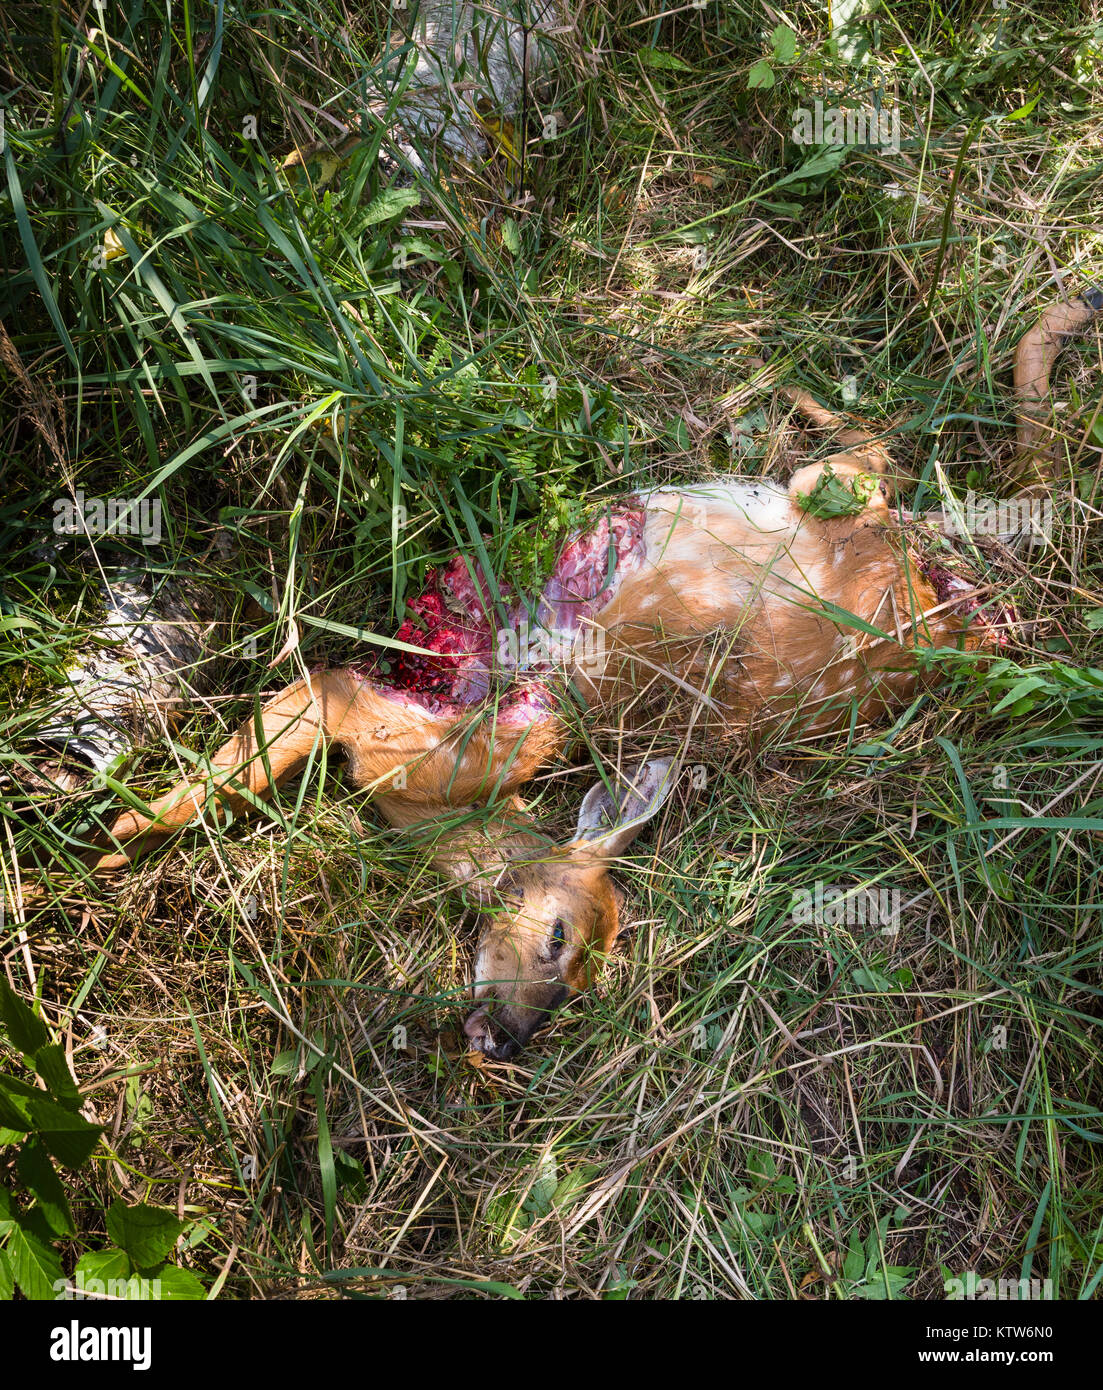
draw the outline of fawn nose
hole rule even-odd
[[[464,1032],[472,1047],[493,1060],[506,1060],[513,1056],[520,1048],[520,1043],[508,1033],[500,1042],[495,1036],[489,1009],[485,1006],[477,1009],[464,1020]]]

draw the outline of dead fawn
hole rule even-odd
[[[639,727],[661,705],[665,733],[716,726],[730,739],[788,720],[807,734],[830,734],[852,719],[873,720],[911,697],[926,676],[923,648],[995,649],[1006,640],[1007,614],[985,602],[970,583],[923,557],[912,517],[890,508],[886,449],[797,391],[786,392],[796,407],[817,426],[838,429],[845,450],[797,471],[786,488],[772,481],[736,479],[625,496],[567,544],[543,590],[528,601],[498,589],[493,603],[479,567],[458,558],[436,574],[397,636],[406,646],[385,676],[378,663],[317,671],[276,696],[211,758],[206,777],[181,783],[153,803],[151,816],[123,813],[110,831],[115,851],[92,861],[97,870],[114,869],[213,808],[241,814],[329,743],[344,749],[355,786],[375,791],[375,805],[394,826],[428,835],[463,808],[488,807],[479,824],[436,834],[431,854],[446,879],[475,893],[487,908],[474,966],[474,1009],[464,1024],[471,1045],[492,1059],[509,1059],[572,991],[583,989],[618,932],[618,896],[608,872],[671,792],[675,765],[665,757],[614,769],[583,798],[574,838],[550,850],[516,792],[563,751],[570,737],[554,687],[566,681],[589,709],[615,712],[621,728]],[[1019,343],[1015,365],[1020,463],[1038,482],[1052,435],[1046,420],[1050,366],[1061,341],[1103,307],[1103,293],[1091,290],[1080,299],[1050,307]],[[853,514],[822,515],[807,501],[826,478],[851,491]]]

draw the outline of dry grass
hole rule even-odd
[[[190,1224],[179,1259],[227,1297],[592,1298],[942,1298],[947,1276],[1050,1278],[1060,1297],[1093,1297],[1103,1271],[1099,1090],[1099,701],[1062,675],[1098,662],[1100,453],[1086,433],[1099,392],[1099,343],[1091,339],[1065,356],[1056,392],[1067,409],[1052,545],[1023,556],[986,548],[992,575],[1038,626],[1017,661],[1039,673],[1032,706],[992,712],[1011,684],[959,671],[946,694],[844,744],[728,748],[704,737],[686,751],[700,773],[623,870],[631,931],[597,986],[514,1064],[490,1064],[461,1050],[458,1027],[477,922],[329,765],[284,791],[270,819],[196,835],[110,884],[77,886],[1,938],[8,977],[60,1032],[107,1136],[78,1194],[80,1231],[64,1259],[103,1242],[103,1210],[118,1195],[175,1207]],[[244,109],[263,111],[276,156],[317,129],[312,108],[355,106],[357,64],[377,54],[381,28],[303,1],[296,18],[230,26],[204,138],[188,125],[188,63],[135,43],[138,85],[184,94],[159,124],[123,88],[110,111],[84,75],[80,102],[104,118],[69,164],[33,144],[53,111],[47,46],[13,45],[27,89],[8,124],[34,239],[77,359],[64,350],[14,223],[5,226],[7,266],[19,269],[2,316],[31,381],[65,399],[68,466],[85,490],[133,494],[206,430],[216,435],[159,485],[172,526],[164,563],[185,571],[220,523],[234,534],[233,574],[206,566],[234,612],[273,598],[260,643],[275,655],[297,619],[308,665],[360,650],[333,624],[380,626],[430,558],[470,538],[461,498],[507,552],[516,514],[562,516],[584,495],[724,471],[781,472],[810,442],[747,376],[752,351],[836,407],[844,376],[858,378],[856,412],[889,432],[906,499],[931,502],[937,459],[959,491],[998,492],[1011,449],[1010,353],[1032,310],[1099,270],[1099,17],[1049,5],[996,68],[992,14],[907,6],[880,17],[872,68],[854,72],[825,48],[827,16],[811,5],[794,11],[799,56],[766,91],[746,86],[779,16],[717,5],[646,24],[636,4],[584,5],[559,88],[543,98],[571,118],[564,144],[536,157],[518,258],[500,243],[507,170],[452,176],[419,209],[442,253],[385,294],[386,262],[343,198],[267,204],[316,256],[315,276],[234,208],[246,186],[272,193],[271,165],[230,138]],[[54,652],[80,646],[91,582],[73,553],[50,576],[35,555],[63,478],[9,363],[3,445],[13,473],[2,516],[15,542],[5,610],[43,624],[4,632],[10,772],[19,780],[21,737],[57,675]],[[806,156],[787,139],[799,81],[865,84],[875,71],[906,112],[904,149],[851,153],[839,171],[777,186]],[[109,211],[159,237],[156,269],[195,329],[191,344],[170,329],[138,275],[105,287],[83,259],[103,215],[92,199],[95,161]],[[222,699],[174,733],[178,746],[203,749],[295,670],[235,661],[226,635],[214,667]],[[3,790],[7,848],[43,863],[77,822],[117,804],[109,792],[77,806],[22,796]],[[900,931],[794,920],[794,896],[818,883],[877,886],[901,894]],[[540,816],[565,838],[589,776],[584,753],[533,788]],[[564,382],[554,418],[532,433],[512,416],[547,371]],[[163,786],[178,756],[169,742],[148,748],[126,781],[143,798]],[[350,428],[329,444],[301,421],[332,390]],[[392,572],[389,505],[403,496],[410,541]],[[227,389],[255,358],[264,389],[252,406]],[[963,137],[975,115],[989,115],[969,149],[945,216]],[[157,172],[152,190],[130,171],[131,147]],[[394,457],[396,402],[405,412],[405,454]],[[176,125],[186,131],[186,159],[166,155]],[[198,31],[194,72],[210,54],[210,30]],[[120,386],[139,354],[151,378]],[[578,420],[604,409],[604,433]],[[600,750],[616,731],[587,730]]]

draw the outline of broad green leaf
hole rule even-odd
[[[12,1229],[6,1248],[15,1282],[27,1298],[33,1301],[52,1301],[57,1297],[59,1284],[65,1280],[59,1255],[45,1239],[28,1226],[28,1218],[24,1217]]]
[[[747,81],[748,89],[754,89],[758,88],[767,89],[772,88],[775,84],[775,77],[769,62],[765,59],[761,59],[750,68]]]
[[[73,1235],[75,1231],[72,1215],[64,1190],[48,1154],[40,1140],[34,1140],[22,1148],[17,1163],[17,1171],[21,1184],[36,1198],[37,1209],[41,1211],[52,1231],[59,1235]]]
[[[71,1073],[64,1048],[59,1044],[50,1044],[39,1049],[27,1059],[37,1073],[46,1083],[53,1098],[71,1110],[78,1111],[83,1101]]]
[[[600,1173],[600,1168],[593,1164],[581,1164],[561,1178],[552,1197],[552,1206],[557,1209],[568,1207],[578,1201],[587,1187]]]
[[[29,1128],[38,1134],[50,1154],[65,1167],[77,1167],[86,1162],[97,1147],[103,1127],[92,1123],[39,1093],[39,1097],[28,1102],[31,1123]]]
[[[364,211],[360,219],[360,227],[365,228],[388,221],[398,216],[421,201],[421,196],[415,189],[402,189],[390,188],[383,191],[372,200]]]
[[[671,421],[666,430],[667,436],[671,438],[680,449],[689,450],[692,446],[692,440],[687,426],[684,420],[679,417]]]
[[[127,1301],[180,1300],[196,1300],[205,1298],[205,1289],[191,1272],[170,1264],[155,1266],[145,1275],[136,1274],[125,1252],[117,1248],[86,1254],[78,1263],[74,1282],[80,1287],[96,1293],[108,1292]]]
[[[875,1301],[894,1301],[901,1297],[905,1289],[914,1277],[914,1269],[907,1267],[894,1267],[880,1268],[877,1258],[871,1260],[867,1268],[864,1283],[849,1291],[853,1298]]]
[[[102,1128],[89,1122],[54,1100],[40,1090],[9,1076],[0,1074],[0,1123],[6,1127],[40,1134],[46,1147],[52,1155],[66,1166],[75,1167],[86,1161],[97,1145]]]
[[[332,1242],[337,1196],[337,1181],[331,1133],[326,1110],[325,1091],[326,1075],[320,1068],[315,1073],[311,1089],[314,1095],[318,1136],[317,1152],[323,1199],[324,1222],[327,1242]]]
[[[50,1036],[46,1027],[29,1006],[17,996],[4,976],[0,974],[0,1020],[13,1046],[22,1053],[33,1053],[50,1042]]]
[[[10,1230],[17,1216],[18,1211],[14,1201],[14,1194],[8,1189],[0,1185],[0,1237],[6,1236]]]
[[[147,1269],[164,1261],[173,1248],[184,1225],[172,1211],[142,1203],[131,1207],[121,1199],[116,1199],[107,1212],[107,1228],[110,1238],[128,1254],[138,1269]]]
[[[546,1216],[551,1209],[558,1183],[557,1166],[554,1152],[549,1151],[540,1158],[537,1169],[537,1175],[524,1202],[524,1209],[537,1217]]]
[[[1027,676],[1016,682],[992,710],[993,715],[998,714],[1009,706],[1017,704],[1026,694],[1045,688],[1046,684],[1045,679],[1035,676]]]
[[[133,1268],[125,1251],[115,1248],[100,1251],[86,1252],[78,1261],[74,1276],[74,1283],[83,1287],[95,1286],[91,1281],[98,1281],[106,1286],[111,1281],[118,1281],[128,1279]]]
[[[5,1250],[0,1249],[0,1302],[11,1302],[14,1291],[14,1276],[9,1258]]]
[[[508,217],[503,220],[501,229],[502,241],[507,250],[514,256],[519,255],[521,248],[521,237],[519,225],[514,219]]]
[[[855,985],[859,991],[869,993],[892,993],[896,987],[896,982],[874,968],[858,968],[851,973]]]
[[[846,1280],[856,1282],[862,1278],[866,1265],[866,1256],[855,1232],[852,1232],[848,1247],[848,1251],[843,1263],[843,1275]]]
[[[692,66],[674,54],[650,47],[645,47],[638,50],[638,58],[643,65],[656,70],[692,71]]]
[[[274,1057],[269,1070],[272,1076],[294,1076],[298,1073],[300,1049],[295,1048],[277,1053]]]
[[[798,493],[798,505],[805,511],[817,517],[825,519],[856,515],[864,510],[877,486],[876,475],[863,473],[854,477],[836,476],[830,464],[826,464],[809,494]]]
[[[206,1291],[196,1276],[191,1271],[169,1264],[157,1270],[153,1277],[160,1285],[160,1299],[165,1300],[202,1300],[206,1298]]]
[[[797,50],[797,37],[793,30],[784,24],[779,24],[772,32],[771,38],[773,57],[779,63],[788,65],[794,62]]]
[[[860,22],[867,8],[867,0],[830,0],[830,15],[832,34],[840,57],[849,63],[860,64],[869,52],[870,40],[868,32]]]
[[[743,1210],[741,1215],[747,1230],[750,1235],[761,1238],[770,1235],[777,1224],[778,1218],[775,1214],[753,1210]]]

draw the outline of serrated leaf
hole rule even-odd
[[[9,1189],[0,1186],[0,1237],[7,1235],[18,1213],[14,1200],[14,1196]]]
[[[91,1123],[55,1101],[40,1090],[5,1075],[0,1075],[0,1125],[40,1134],[50,1154],[68,1167],[78,1166],[88,1158],[97,1145],[103,1127]]]
[[[39,1093],[37,1097],[28,1102],[30,1129],[37,1133],[52,1157],[66,1167],[78,1167],[89,1159],[97,1146],[104,1127],[92,1123]]]
[[[161,1300],[181,1301],[186,1300],[202,1300],[206,1298],[206,1290],[199,1280],[191,1271],[170,1264],[162,1267],[153,1277],[158,1281]]]
[[[748,73],[747,86],[752,90],[757,88],[766,89],[772,88],[775,84],[775,77],[769,62],[762,58],[752,66]]]
[[[0,1302],[9,1302],[13,1299],[14,1287],[14,1276],[9,1258],[5,1250],[0,1249]]]
[[[125,1252],[140,1270],[162,1263],[172,1250],[183,1228],[183,1224],[172,1211],[142,1203],[130,1208],[122,1199],[116,1199],[108,1210],[106,1223],[109,1237]]]
[[[795,60],[797,49],[797,37],[794,31],[788,26],[780,23],[773,31],[771,35],[771,42],[774,59],[781,64],[791,64]]]
[[[54,1233],[60,1236],[76,1234],[70,1208],[63,1188],[45,1147],[38,1139],[22,1147],[17,1163],[17,1172],[21,1183],[36,1200],[37,1207]]]
[[[73,1111],[79,1110],[82,1102],[78,1088],[72,1076],[64,1048],[59,1044],[51,1044],[40,1048],[27,1060],[37,1073],[46,1083],[53,1098]]]
[[[96,1289],[96,1280],[105,1286],[111,1281],[117,1281],[129,1279],[132,1269],[131,1263],[125,1251],[115,1248],[101,1251],[87,1252],[79,1258],[74,1275],[74,1283],[79,1287]]]
[[[13,1046],[21,1053],[33,1053],[50,1042],[49,1032],[41,1020],[14,992],[6,979],[0,974],[0,1020]]]
[[[206,1296],[203,1286],[191,1272],[170,1264],[155,1266],[146,1274],[136,1274],[125,1252],[116,1248],[84,1255],[78,1263],[75,1279],[77,1286],[95,1294],[109,1292],[114,1296],[128,1301],[201,1300]]]
[[[5,1248],[9,1258],[13,1277],[25,1297],[33,1301],[53,1301],[57,1296],[57,1285],[65,1280],[60,1258],[48,1242],[29,1227],[25,1217],[14,1225]]]

